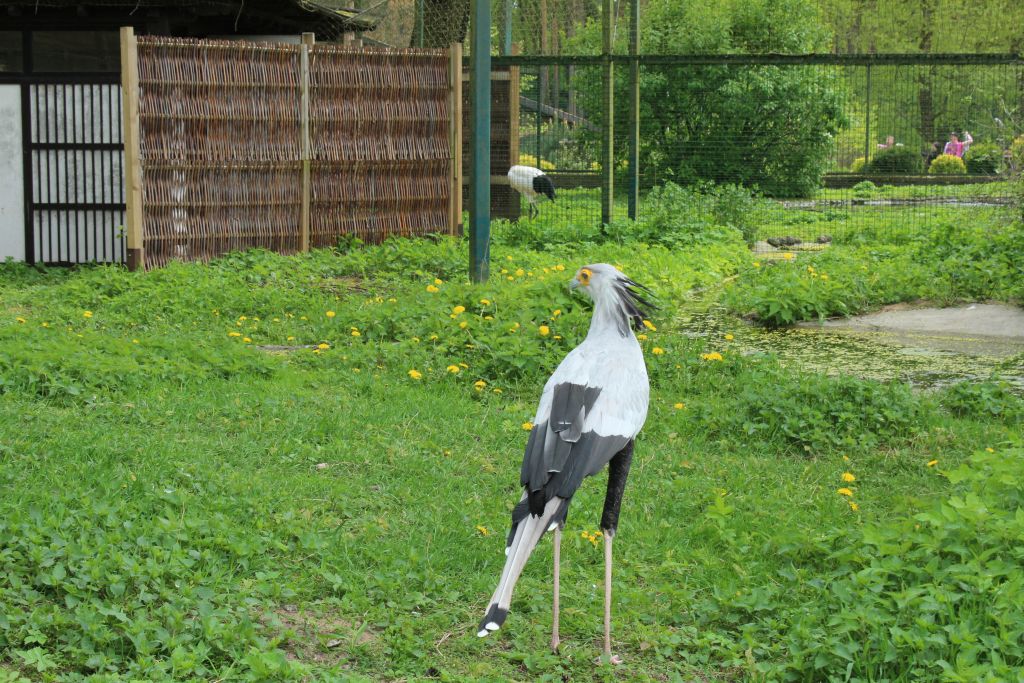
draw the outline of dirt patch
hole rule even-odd
[[[339,615],[327,606],[314,604],[303,607],[285,605],[261,616],[260,621],[273,633],[284,638],[280,645],[288,658],[297,661],[327,664],[340,664],[346,669],[345,661],[349,659],[354,648],[375,642],[376,636],[366,623],[359,624]]]
[[[352,293],[366,294],[369,290],[364,286],[362,278],[354,276],[340,276],[342,277],[325,278],[314,285],[322,290],[338,296],[345,294]]]

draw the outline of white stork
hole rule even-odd
[[[585,477],[598,473],[607,463],[609,467],[607,490],[600,526],[605,540],[605,608],[604,655],[610,662],[622,661],[612,655],[610,633],[612,546],[635,439],[645,421],[649,399],[649,383],[642,351],[632,328],[641,328],[649,304],[637,290],[647,290],[607,263],[581,267],[569,285],[586,293],[594,302],[591,325],[585,340],[565,357],[545,385],[526,448],[521,469],[522,497],[513,510],[506,551],[507,559],[497,587],[478,629],[480,638],[500,628],[506,618],[515,585],[528,558],[545,531],[554,531],[553,606],[552,650],[558,649],[560,542],[570,500]]]
[[[539,169],[530,166],[516,165],[510,168],[508,175],[511,187],[524,196],[529,202],[528,216],[532,218],[538,213],[536,204],[541,195],[547,196],[551,201],[555,201],[555,188],[549,176]]]

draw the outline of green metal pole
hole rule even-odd
[[[601,219],[603,225],[611,224],[613,214],[614,182],[613,156],[614,150],[614,69],[611,57],[612,50],[613,0],[602,0],[602,37],[603,77],[602,81],[603,95],[602,101],[605,126],[602,137],[602,172]]]
[[[865,165],[870,161],[870,136],[871,80],[871,66],[869,63],[866,68],[866,89],[865,112],[865,130],[864,157]]]
[[[471,280],[476,283],[486,282],[489,274],[490,188],[491,78],[490,29],[491,25],[490,0],[473,0],[473,10],[470,35],[471,55],[470,87],[471,125],[470,173],[471,193],[469,209],[470,230],[469,241]]]
[[[629,219],[636,220],[638,211],[639,175],[639,133],[640,111],[639,62],[637,58],[639,45],[639,36],[638,31],[640,10],[639,5],[639,0],[630,0],[630,20],[629,53],[632,58],[630,62],[629,80],[630,90],[629,113],[629,157],[628,161],[629,171],[628,206]]]
[[[503,0],[503,20],[502,43],[502,55],[512,55],[512,19],[513,15],[512,10],[513,0]]]

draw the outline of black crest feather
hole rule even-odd
[[[650,318],[649,312],[657,310],[657,306],[643,296],[642,292],[653,297],[653,292],[648,288],[624,276],[617,279],[615,285],[616,291],[622,304],[622,309],[631,321],[634,329],[638,331],[644,328],[643,321]]]

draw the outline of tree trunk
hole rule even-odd
[[[932,88],[935,72],[935,68],[930,66],[926,68],[919,66],[917,79],[919,88],[918,96],[919,104],[919,116],[918,131],[925,144],[929,146],[934,143],[942,144],[935,136],[935,113]],[[926,54],[931,53],[932,39],[932,23],[934,12],[934,0],[922,0],[921,5],[922,15],[921,32],[918,47],[921,53]]]
[[[418,11],[414,22],[412,35],[410,39],[410,46],[418,46],[419,40],[420,22],[422,18],[423,46],[429,48],[444,48],[455,42],[465,42],[468,32],[470,17],[470,0],[415,0],[417,7],[420,2],[423,6],[422,17]]]

